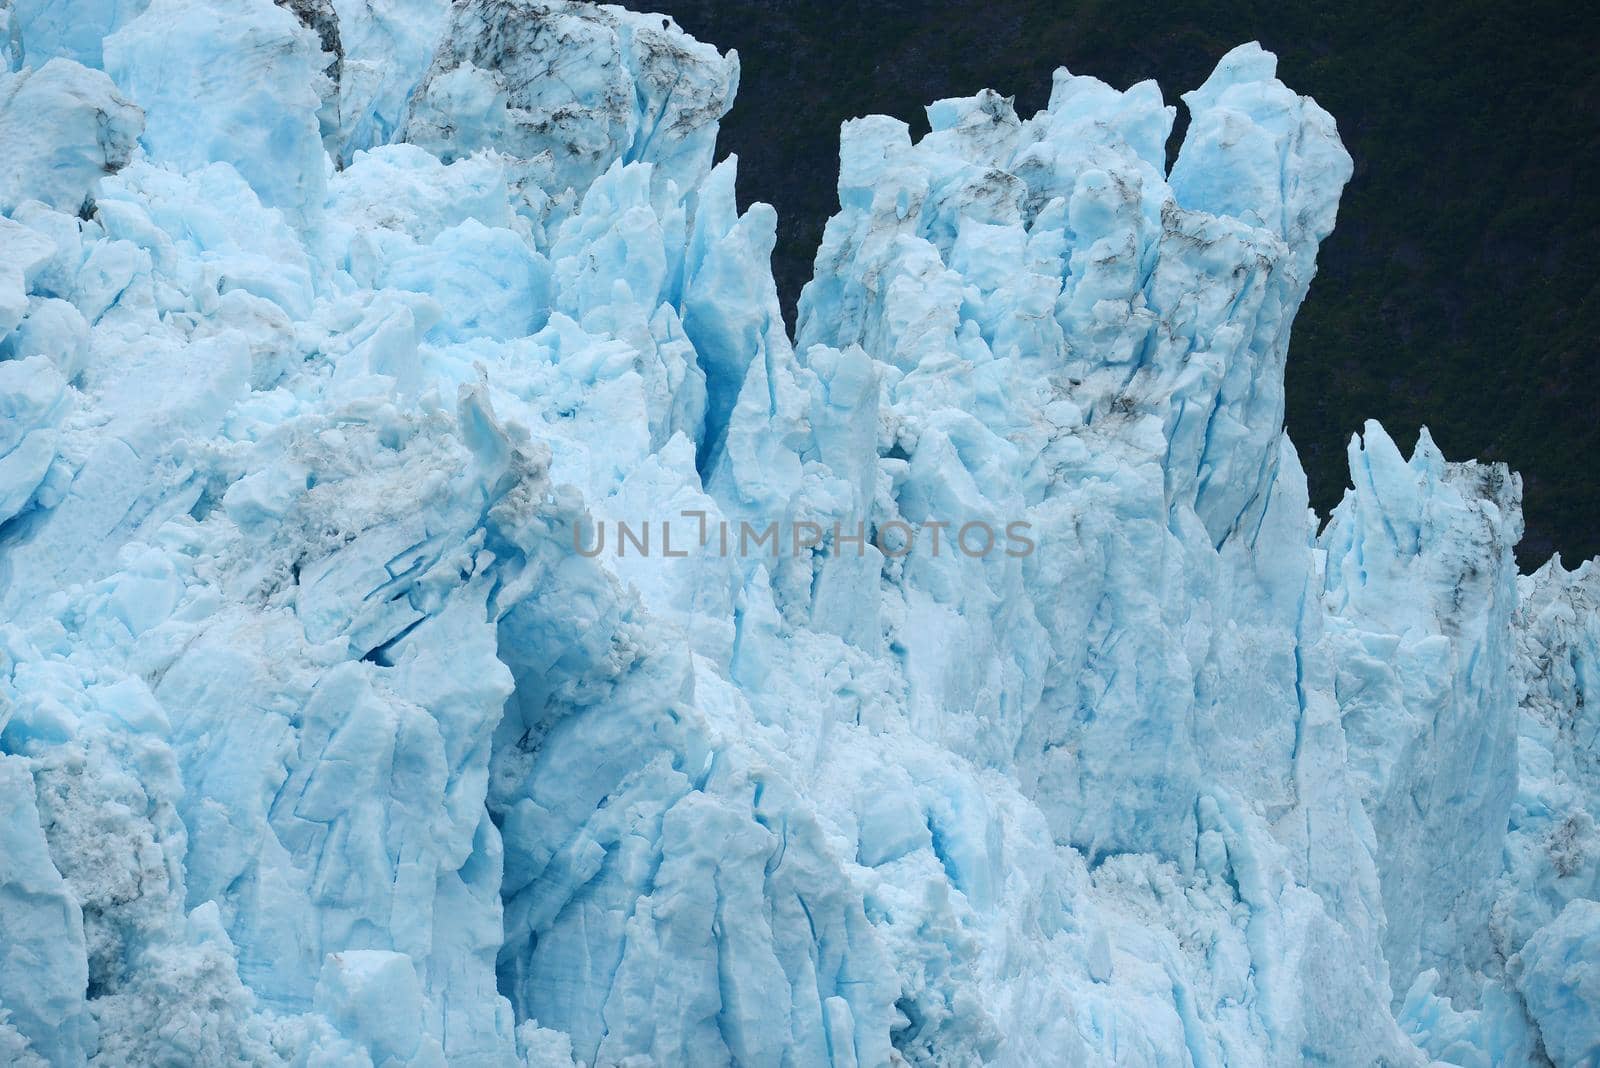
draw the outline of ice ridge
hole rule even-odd
[[[995,92],[932,103],[925,137],[881,115],[842,128],[838,197],[790,338],[769,269],[776,217],[765,204],[737,211],[734,158],[715,162],[716,128],[738,89],[738,57],[689,38],[668,17],[554,0],[0,0],[0,1062],[21,1065],[551,1066],[556,1065],[1588,1065],[1600,1057],[1600,574],[1593,563],[1517,575],[1520,481],[1502,466],[1446,462],[1425,432],[1409,458],[1372,422],[1350,443],[1351,490],[1320,530],[1282,417],[1289,334],[1352,167],[1329,114],[1277,81],[1274,57],[1248,43],[1186,97],[1190,128],[1169,170],[1165,147],[1176,113],[1150,81],[1124,91],[1058,70],[1047,109],[1025,118]]]

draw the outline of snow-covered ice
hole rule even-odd
[[[1409,459],[1375,423],[1350,443],[1351,491],[1321,526],[1283,423],[1284,360],[1351,165],[1329,115],[1276,80],[1273,56],[1244,44],[1185,100],[1192,121],[1170,171],[1164,150],[1176,113],[1150,81],[1123,91],[1058,70],[1047,110],[1025,118],[995,92],[932,103],[927,136],[880,115],[841,129],[839,197],[790,338],[769,269],[775,213],[735,204],[736,159],[715,160],[716,125],[735,99],[739,62],[656,15],[543,0],[3,0],[0,10],[0,1054],[4,1064],[400,1066],[701,1065],[1585,1065],[1600,1059],[1600,569],[1516,571],[1520,481],[1502,466],[1447,462],[1425,433]],[[718,539],[774,525],[780,541],[727,552]]]

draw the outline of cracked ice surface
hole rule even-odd
[[[1599,592],[1594,564],[1515,574],[1520,483],[1502,467],[1446,462],[1425,434],[1410,459],[1373,423],[1350,446],[1352,490],[1319,534],[1281,417],[1290,328],[1351,167],[1329,115],[1276,80],[1273,56],[1246,44],[1185,100],[1193,121],[1170,173],[1164,150],[1175,112],[1148,81],[1123,92],[1058,71],[1048,109],[1025,119],[995,93],[933,103],[927,137],[881,116],[842,129],[838,199],[790,341],[769,272],[773,211],[735,208],[735,160],[713,165],[717,122],[734,101],[739,62],[652,14],[536,0],[148,0],[5,0],[0,9],[0,1061],[30,1065],[1083,1064],[1585,1064],[1600,1055]],[[713,523],[815,523],[822,543],[776,557],[688,541],[683,558],[578,552],[578,530],[687,512]],[[856,523],[1027,522],[1031,554],[884,553],[837,536]]]

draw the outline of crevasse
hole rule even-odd
[[[1351,168],[1330,116],[1277,81],[1272,55],[1245,44],[1188,96],[1189,132],[1169,171],[1164,151],[1175,113],[1149,81],[1124,92],[1059,70],[1047,110],[1024,120],[996,93],[931,104],[926,137],[884,116],[844,125],[838,199],[790,340],[768,267],[776,217],[765,205],[737,212],[732,158],[713,166],[717,122],[733,103],[739,63],[655,15],[541,0],[0,0],[0,1062],[21,1065],[970,1065],[1588,1064],[1600,1056],[1599,581],[1594,564],[1516,574],[1520,482],[1502,466],[1447,463],[1426,435],[1408,460],[1375,423],[1351,443],[1351,489],[1320,533],[1282,413],[1290,329]],[[670,522],[682,555],[578,551],[599,528]],[[694,529],[816,529],[815,544],[729,553]],[[1031,552],[966,554],[949,541],[964,524],[1025,524]],[[908,552],[870,533],[917,531]]]

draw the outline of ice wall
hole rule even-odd
[[[552,1065],[557,1064],[1581,1064],[1599,1054],[1600,775],[1590,692],[1600,640],[1592,567],[1515,575],[1519,483],[1501,467],[1446,463],[1426,437],[1408,462],[1374,423],[1351,446],[1352,489],[1320,534],[1281,418],[1289,333],[1351,166],[1328,114],[1277,82],[1271,54],[1243,45],[1186,101],[1191,128],[1169,173],[1164,150],[1175,112],[1148,81],[1123,92],[1060,70],[1047,109],[1026,119],[996,93],[932,104],[925,138],[881,116],[842,129],[839,193],[791,341],[768,268],[774,213],[735,207],[736,160],[714,161],[717,122],[733,102],[739,63],[657,15],[541,0],[14,2],[0,10],[8,67],[0,76],[0,1060],[20,1064]],[[779,541],[726,552],[717,535],[776,525]],[[973,553],[969,524],[1003,534]],[[623,548],[619,523],[656,540]]]

